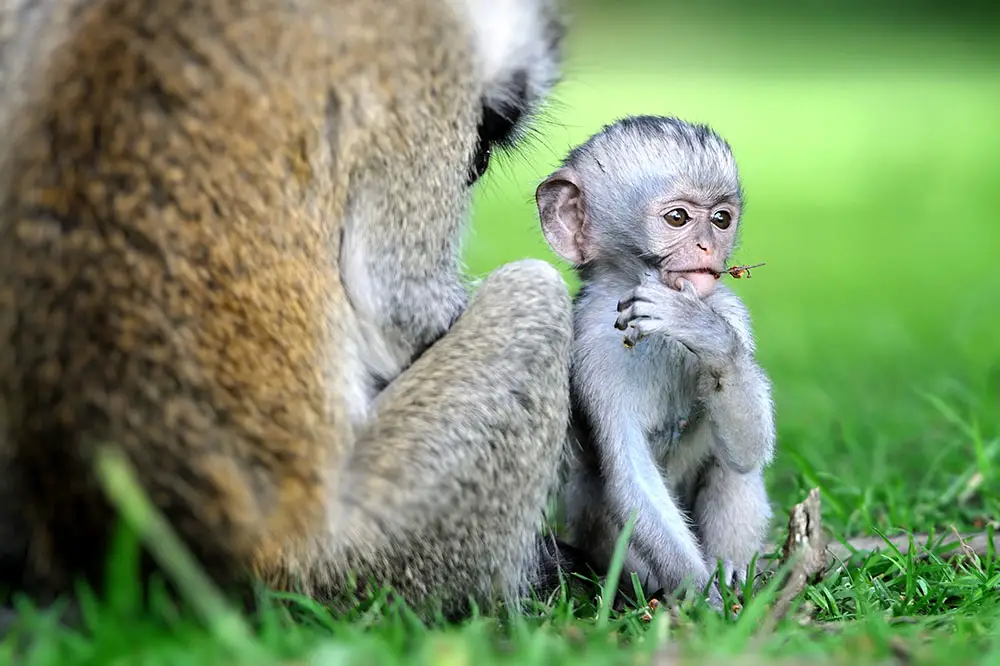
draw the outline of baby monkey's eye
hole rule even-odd
[[[721,210],[714,213],[712,217],[712,221],[719,229],[727,229],[731,223],[731,216],[729,212]]]
[[[690,219],[688,213],[682,208],[677,208],[671,210],[664,215],[664,217],[668,224],[675,227],[680,227],[687,223]]]

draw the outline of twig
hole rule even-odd
[[[753,265],[742,265],[730,267],[720,273],[716,273],[716,278],[721,277],[722,274],[728,274],[735,279],[739,279],[745,276],[747,279],[751,279],[751,269],[753,269],[766,265],[763,261],[761,263]]]
[[[950,528],[952,533],[958,541],[963,552],[968,559],[976,561],[977,566],[981,571],[981,566],[975,556],[976,554],[972,548],[968,544],[959,534],[956,528],[952,525]]]
[[[851,559],[853,552],[874,552],[894,548],[904,555],[910,552],[910,539],[913,539],[914,548],[920,551],[914,554],[919,560],[929,557],[931,552],[958,545],[959,549],[946,553],[937,553],[942,557],[948,558],[960,555],[976,555],[983,557],[989,556],[991,543],[995,552],[1000,547],[1000,543],[995,534],[991,536],[989,532],[968,532],[963,534],[953,531],[952,535],[943,537],[929,549],[925,546],[932,538],[928,532],[915,532],[911,534],[899,534],[889,537],[867,536],[855,537],[847,540],[846,545],[832,542],[827,549],[832,557],[841,560]]]
[[[809,582],[819,575],[826,567],[826,541],[823,531],[819,488],[813,488],[803,502],[791,508],[788,524],[788,535],[782,549],[782,554],[779,566],[789,562],[794,562],[769,616],[765,619],[761,634],[765,635],[771,632],[776,624],[786,615],[792,603],[805,589]]]
[[[781,550],[780,560],[771,563],[773,569],[787,572],[775,602],[755,633],[752,644],[758,651],[768,637],[772,635],[777,625],[787,614],[793,602],[805,589],[809,582],[822,572],[826,565],[825,548],[826,543],[823,532],[819,488],[812,488],[804,501],[792,507],[789,515],[787,536]]]
[[[876,552],[895,549],[904,555],[909,554],[911,538],[915,549],[914,558],[920,560],[928,558],[932,552],[945,559],[949,559],[962,555],[968,556],[975,555],[981,558],[988,557],[992,544],[993,552],[1000,552],[1000,538],[985,531],[981,532],[959,533],[953,530],[952,535],[940,536],[931,546],[926,545],[933,539],[931,533],[906,533],[883,538],[878,536],[859,536],[848,539],[844,542],[829,542],[826,548],[826,565],[828,569],[854,557],[856,553]],[[777,558],[771,557],[764,566],[764,571],[775,571],[780,565]],[[774,553],[778,551],[777,544],[770,544],[765,548],[765,552]],[[955,547],[959,548],[943,552],[947,548]]]
[[[739,279],[744,277],[751,278],[751,270],[766,265],[766,263],[762,262],[754,265],[738,265],[727,268],[721,271],[717,271],[710,268],[698,268],[682,271],[676,271],[674,272],[695,273],[704,273],[712,275],[715,279],[719,279],[722,275],[727,274],[735,279]]]

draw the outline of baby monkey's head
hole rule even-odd
[[[743,198],[737,166],[728,143],[707,126],[691,124],[671,117],[632,115],[609,125],[569,153],[562,166],[537,187],[536,197],[543,233],[555,253],[579,266],[640,274],[653,268],[668,287],[679,288],[681,278],[691,281],[702,297],[710,293],[736,243]]]

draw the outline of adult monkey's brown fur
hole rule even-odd
[[[538,578],[542,512],[555,479],[567,415],[567,357],[571,328],[567,288],[553,267],[538,261],[517,262],[490,275],[467,307],[457,254],[471,189],[494,147],[513,139],[555,81],[561,28],[547,0],[205,0],[5,0],[0,15],[0,538],[4,572],[20,587],[36,593],[67,591],[78,574],[99,580],[114,516],[95,485],[92,462],[98,446],[121,446],[151,496],[217,581],[240,584],[255,578],[322,596],[340,591],[349,575],[390,585],[416,606],[439,600],[449,614],[463,611],[467,601],[515,600]]]

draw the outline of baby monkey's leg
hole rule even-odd
[[[712,457],[705,471],[694,503],[693,514],[702,546],[710,565],[721,559],[723,567],[723,579],[726,585],[741,585],[746,582],[750,561],[758,554],[766,539],[772,514],[764,483],[762,470],[758,469],[745,473],[738,473]]]
[[[607,501],[598,471],[577,467],[569,473],[564,491],[564,503],[565,525],[569,542],[585,551],[599,576],[607,574],[613,560],[617,544],[624,527],[606,508]],[[632,577],[634,573],[642,587],[644,598],[663,588],[650,563],[637,553],[635,548],[628,547],[618,583],[617,603],[636,601]]]

